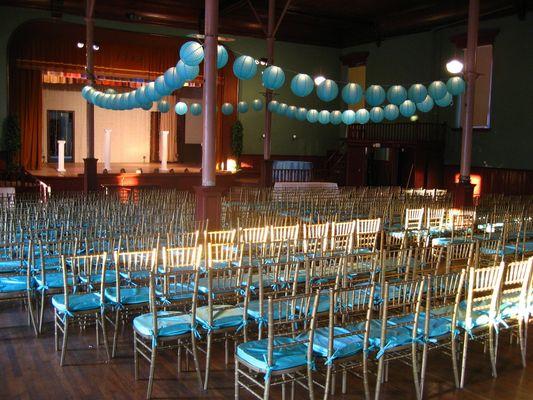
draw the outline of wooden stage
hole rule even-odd
[[[174,188],[185,190],[192,190],[196,186],[201,186],[201,168],[199,164],[168,163],[169,172],[158,172],[160,163],[112,163],[110,172],[104,173],[104,163],[98,163],[97,168],[99,184],[105,186],[128,186]],[[66,172],[57,172],[57,164],[46,164],[40,169],[27,171],[39,181],[51,187],[51,191],[76,191],[83,190],[83,174],[84,170],[83,163],[65,164]],[[239,171],[234,173],[226,171],[217,171],[217,185],[223,188],[245,184],[257,184],[257,179],[250,172]],[[123,168],[124,172],[120,172]]]

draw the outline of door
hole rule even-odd
[[[74,162],[74,111],[48,110],[47,113],[47,130],[48,134],[47,138],[48,148],[48,162],[57,162],[58,158],[58,140],[65,140],[65,162]]]

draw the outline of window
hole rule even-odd
[[[56,162],[58,157],[58,140],[65,140],[65,162],[74,162],[74,111],[47,110],[48,153],[48,162]]]

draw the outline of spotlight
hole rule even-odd
[[[292,134],[292,140],[296,140],[297,139],[297,135],[296,134]]]
[[[136,168],[136,174],[142,174],[143,172],[142,168],[138,168],[137,170]]]
[[[80,49],[84,47],[84,43],[82,42],[77,42],[77,47]]]
[[[456,59],[453,59],[446,63],[446,68],[449,73],[454,74],[458,74],[462,72],[463,70],[464,65],[463,64],[460,60]]]
[[[264,133],[261,135],[262,139],[265,139],[266,137],[265,133]]]
[[[418,115],[414,114],[416,115],[412,115],[410,118],[411,123],[412,122],[416,122],[418,119]]]
[[[327,79],[324,76],[320,75],[316,77],[315,76],[314,81],[315,85],[317,86],[319,85]]]
[[[93,44],[93,50],[97,51],[101,48],[100,47],[98,44]]]

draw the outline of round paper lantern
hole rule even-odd
[[[257,66],[253,57],[242,55],[235,60],[233,66],[233,71],[235,75],[239,79],[244,80],[248,80],[254,77],[257,71]]]
[[[344,102],[351,105],[356,104],[361,101],[363,94],[362,88],[359,84],[355,83],[349,83],[344,86],[341,94]]]
[[[252,103],[252,107],[254,111],[261,111],[263,107],[263,103],[261,99],[254,99]]]
[[[201,114],[202,110],[202,108],[201,104],[197,103],[192,103],[190,106],[190,111],[193,116],[197,116]]]
[[[170,94],[172,92],[171,91],[167,85],[166,86],[164,79],[164,75],[157,77],[154,83],[156,92],[162,97]]]
[[[93,88],[92,90],[88,90],[86,93],[86,100],[89,102],[94,104],[95,98],[96,96],[99,92]]]
[[[282,69],[276,66],[269,66],[263,71],[262,78],[263,85],[268,89],[273,90],[280,89],[278,88],[282,87],[285,81],[285,75]]]
[[[157,104],[157,106],[158,110],[162,113],[166,113],[170,110],[170,106],[168,102],[165,100],[160,100]]]
[[[291,81],[291,90],[295,95],[300,97],[304,97],[308,95],[312,92],[314,87],[314,83],[312,79],[309,75],[300,73],[295,75]]]
[[[291,119],[293,119],[296,117],[297,107],[296,107],[292,105],[288,107],[285,115],[287,115],[285,116]]]
[[[288,105],[284,103],[280,103],[277,108],[277,110],[276,112],[280,115],[285,115],[286,111],[287,111]]]
[[[456,76],[448,79],[446,85],[448,92],[452,95],[458,95],[464,92],[465,90],[465,83],[463,79],[460,77]]]
[[[441,81],[434,81],[429,85],[428,90],[429,95],[434,99],[432,100],[438,100],[442,98],[446,95],[447,91],[447,88],[445,84]]]
[[[370,117],[369,114],[368,110],[364,109],[360,109],[356,111],[355,116],[355,121],[360,124],[366,124],[369,120]]]
[[[172,67],[168,69],[167,69],[164,74],[164,81],[166,86],[172,91],[179,88],[183,85],[184,79],[181,79],[176,67]]]
[[[104,94],[100,92],[95,90],[95,92],[92,97],[92,101],[94,105],[99,106],[102,98],[103,98]]]
[[[338,93],[338,86],[333,80],[327,79],[320,83],[317,87],[316,91],[319,98],[323,101],[327,102],[331,101],[337,97]]]
[[[317,122],[318,118],[318,111],[315,109],[310,109],[312,110],[308,110],[307,113],[306,118],[308,122],[313,123]]]
[[[136,90],[135,97],[136,100],[139,105],[146,104],[148,101],[148,99],[145,94],[146,88],[144,85]]]
[[[377,85],[371,85],[371,86],[367,88],[365,95],[366,101],[370,106],[375,107],[373,106],[378,106],[384,102],[386,95],[385,91],[381,86]]]
[[[108,102],[108,108],[112,110],[114,110],[118,109],[118,105],[117,101],[118,99],[118,95],[116,95],[112,94]]]
[[[248,103],[244,101],[239,101],[237,107],[239,113],[246,113],[248,111],[249,107]]]
[[[342,121],[342,114],[339,110],[335,110],[330,112],[330,123],[334,125],[337,125],[341,123]]]
[[[193,80],[197,77],[199,73],[199,69],[198,65],[191,66],[186,64],[181,60],[177,63],[176,68],[176,70],[179,76],[181,81],[189,81]]]
[[[195,66],[200,64],[204,58],[204,51],[202,46],[200,43],[193,41],[188,41],[181,46],[179,53],[181,59],[186,65]]]
[[[384,112],[382,108],[380,107],[374,107],[370,110],[369,114],[370,120],[375,123],[379,123],[383,121],[384,117]]]
[[[422,102],[416,103],[417,109],[421,112],[425,113],[430,111],[433,109],[434,103],[433,99],[428,95],[427,95],[425,99]]]
[[[302,122],[306,120],[307,116],[307,109],[303,107],[301,107],[297,109],[296,114],[296,118],[297,120]]]
[[[328,124],[330,121],[330,112],[327,110],[321,110],[318,115],[318,122],[320,122],[322,124]]]
[[[391,103],[397,105],[399,105],[403,103],[407,98],[407,92],[405,88],[403,86],[399,85],[393,85],[388,89],[387,94],[387,100]]]
[[[105,93],[108,94],[116,94],[116,91],[114,90],[115,89],[110,88],[106,89]]]
[[[408,91],[408,99],[414,102],[414,103],[418,103],[423,102],[427,95],[427,90],[425,86],[421,84],[415,84],[411,85]]]
[[[355,112],[352,110],[346,110],[342,112],[342,114],[341,118],[343,123],[347,125],[350,125],[355,123]]]
[[[112,95],[110,94],[104,94],[104,99],[102,103],[102,108],[109,109],[111,109],[111,105]]]
[[[187,113],[188,109],[188,107],[186,103],[182,102],[178,102],[175,106],[175,113],[179,115],[184,115]]]
[[[408,118],[415,114],[416,110],[416,105],[410,100],[406,100],[399,106],[399,110],[401,115]]]
[[[124,94],[119,95],[119,102],[118,102],[120,111],[121,110],[126,110],[128,107],[128,93],[124,93]]]
[[[155,88],[155,84],[154,82],[150,82],[146,87],[145,95],[151,102],[158,101],[161,97],[157,92]]]
[[[137,107],[137,102],[135,98],[135,91],[133,91],[127,94],[127,108],[129,109],[133,109]]]
[[[148,111],[152,109],[152,104],[153,106],[152,102],[147,102],[143,104],[142,103],[141,107],[143,110]]]
[[[384,115],[387,120],[392,121],[399,117],[399,110],[397,106],[392,104],[388,104],[388,105],[384,107]]]
[[[271,100],[268,105],[268,109],[271,113],[273,112],[277,112],[279,105],[278,101],[274,100]]]
[[[217,49],[217,68],[220,69],[224,67],[227,63],[229,58],[228,53],[224,46],[218,44]]]
[[[224,103],[222,106],[221,110],[224,115],[230,115],[232,114],[234,109],[232,104],[230,103]]]
[[[87,101],[92,91],[94,91],[94,89],[92,86],[86,85],[88,86],[84,86],[81,92],[82,97]]]
[[[438,100],[435,100],[435,103],[440,107],[447,107],[451,104],[453,99],[452,95],[448,92],[447,92],[444,97]]]

